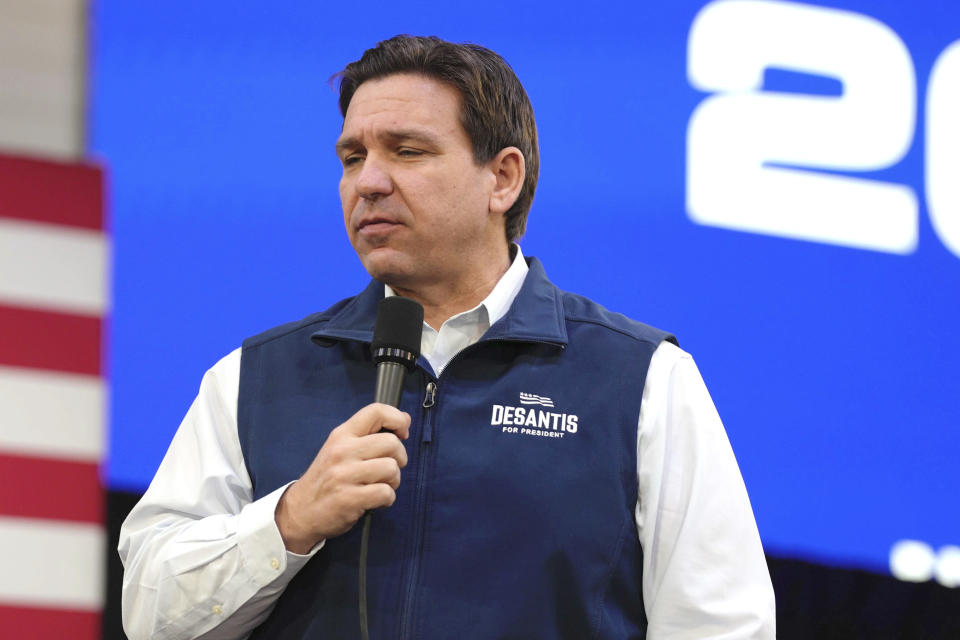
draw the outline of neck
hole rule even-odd
[[[396,293],[420,302],[424,309],[424,319],[431,328],[438,329],[452,316],[475,307],[487,297],[510,266],[509,250],[505,247],[495,258],[486,260],[481,268],[468,271],[461,277],[438,281],[414,288],[408,289],[401,286],[390,285]]]

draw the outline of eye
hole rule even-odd
[[[397,154],[403,157],[415,157],[423,155],[424,152],[420,150],[412,148],[403,147],[398,149]]]
[[[354,153],[346,156],[341,159],[341,161],[344,167],[349,167],[355,165],[363,160],[363,155]]]

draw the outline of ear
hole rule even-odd
[[[489,209],[491,213],[502,216],[511,208],[518,197],[522,188],[525,176],[525,161],[522,153],[518,148],[510,146],[503,149],[487,164],[496,181],[490,196]]]

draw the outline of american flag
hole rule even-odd
[[[103,491],[100,476],[106,420],[107,386],[102,360],[104,318],[108,311],[109,238],[104,228],[102,174],[98,168],[82,164],[66,164],[0,155],[0,638],[62,639],[91,640],[100,636],[100,613],[104,601],[105,543]]]

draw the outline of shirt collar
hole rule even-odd
[[[481,302],[487,309],[490,326],[502,318],[507,312],[522,287],[529,268],[518,245],[513,245],[516,249],[516,254],[510,266],[487,297]]]
[[[477,306],[454,316],[450,320],[456,319],[467,314],[475,314],[482,309],[486,310],[488,320],[487,327],[491,326],[505,315],[519,292],[529,269],[519,246],[514,243],[515,255],[510,266],[484,300]],[[395,291],[389,286],[385,284],[384,289],[385,297],[396,295]]]
[[[567,341],[561,292],[548,280],[541,263],[535,258],[524,259],[529,269],[506,314],[492,324],[485,337],[504,340],[541,342],[563,346]],[[371,343],[378,305],[385,292],[384,284],[372,279],[367,287],[357,296],[341,301],[326,311],[312,316],[309,321],[318,328],[312,335],[313,340],[319,344],[329,344],[341,340]]]

